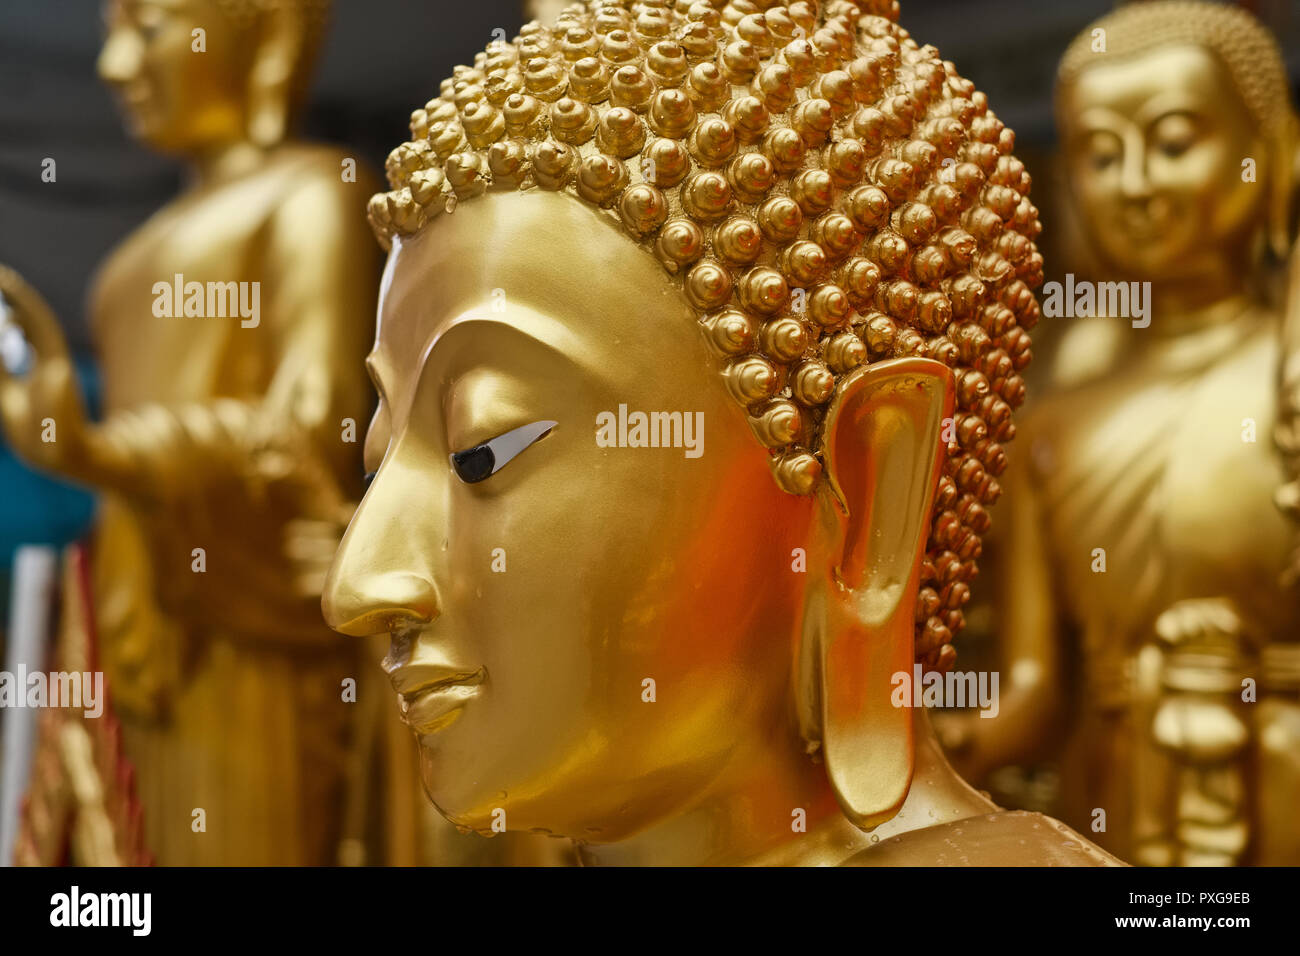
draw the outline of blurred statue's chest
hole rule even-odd
[[[1198,368],[1162,372],[1150,367],[1139,368],[1053,405],[1033,430],[1030,449],[1040,483],[1043,516],[1066,591],[1066,602],[1081,618],[1107,619],[1110,628],[1125,633],[1127,625],[1142,625],[1170,602],[1188,597],[1229,596],[1254,603],[1272,593],[1287,550],[1290,529],[1272,499],[1284,476],[1271,438],[1276,419],[1278,350],[1272,335],[1262,328],[1218,360]]]
[[[279,194],[263,177],[250,177],[227,187],[179,199],[155,215],[115,250],[98,277],[91,306],[96,342],[102,362],[107,407],[126,407],[148,401],[176,401],[207,398],[242,378],[259,378],[258,353],[272,344],[259,315],[275,290],[276,276],[269,267],[265,253],[266,224]]]

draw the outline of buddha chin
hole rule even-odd
[[[370,218],[390,252],[369,368],[381,400],[365,446],[373,481],[334,560],[322,602],[328,623],[348,635],[391,634],[387,669],[420,738],[425,789],[446,817],[475,831],[543,831],[577,841],[587,864],[941,862],[954,836],[941,825],[964,821],[963,851],[972,862],[1111,862],[1075,834],[1046,843],[1034,816],[1001,813],[947,768],[923,713],[890,704],[891,677],[914,663],[946,669],[995,485],[1037,306],[1028,287],[1041,280],[1036,214],[1004,130],[970,87],[887,18],[892,3],[771,6],[764,14],[614,3],[569,6],[552,30],[531,23],[514,44],[495,44],[412,118],[412,140],[389,156],[390,191],[371,200]],[[742,91],[779,52],[783,66],[761,100]],[[955,225],[990,217],[1003,231],[982,240]],[[897,85],[916,97],[909,105],[879,98]]]

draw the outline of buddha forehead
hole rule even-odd
[[[258,15],[271,9],[276,5],[274,0],[107,0],[105,7],[132,10],[156,8],[176,13],[203,13],[214,11],[239,23],[252,20]],[[305,13],[310,12],[314,15],[324,15],[329,5],[329,0],[290,0],[287,6],[296,7]]]
[[[1206,47],[1180,41],[1116,60],[1099,59],[1097,64],[1083,68],[1070,83],[1067,90],[1075,109],[1062,112],[1064,122],[1071,125],[1098,114],[1086,112],[1095,109],[1141,121],[1152,120],[1169,111],[1190,111],[1228,114],[1245,113],[1245,108],[1229,76],[1217,57]]]
[[[679,389],[688,381],[718,388],[717,374],[703,348],[698,324],[682,292],[671,284],[656,260],[598,212],[555,193],[534,192],[491,194],[436,220],[418,234],[395,240],[381,290],[375,358],[399,377],[416,377],[428,353],[452,336],[478,339],[480,347],[469,351],[475,363],[509,364],[527,352],[554,351],[590,377],[626,386],[649,376],[672,380]]]
[[[1283,135],[1291,114],[1289,84],[1281,51],[1269,30],[1249,13],[1237,6],[1196,0],[1153,0],[1126,5],[1089,25],[1072,42],[1062,58],[1058,73],[1061,93],[1070,93],[1080,75],[1106,66],[1135,65],[1127,74],[1134,85],[1143,82],[1194,89],[1210,102],[1222,103],[1224,108],[1249,114],[1251,125],[1271,136]],[[1151,71],[1145,78],[1134,77],[1141,70]],[[1182,47],[1182,53],[1165,52]]]
[[[329,16],[333,0],[201,0],[204,6],[215,6],[220,8],[224,14],[238,21],[251,21],[261,14],[277,10],[285,10],[298,13],[304,17],[311,28],[319,28]],[[183,0],[188,4],[190,0]]]

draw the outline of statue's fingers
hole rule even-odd
[[[1177,604],[1160,613],[1155,622],[1154,629],[1158,638],[1165,643],[1172,645],[1180,643],[1183,635],[1182,616],[1182,608]]]
[[[1240,618],[1231,602],[1226,599],[1220,599],[1207,602],[1206,615],[1208,621],[1222,636],[1235,636],[1240,632],[1241,626]]]
[[[5,435],[11,445],[15,443],[15,433],[22,429],[30,419],[30,398],[27,388],[6,370],[0,362],[0,420],[3,424]]]
[[[39,358],[64,357],[67,353],[66,342],[55,315],[45,300],[10,267],[0,264],[0,292],[9,303],[12,322],[21,328]]]

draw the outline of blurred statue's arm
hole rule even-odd
[[[269,315],[286,321],[279,370],[267,394],[266,405],[271,415],[302,428],[336,474],[352,476],[359,465],[358,445],[342,440],[343,419],[353,419],[362,433],[373,395],[364,368],[364,358],[374,334],[374,315],[382,261],[365,216],[365,200],[374,183],[363,175],[357,183],[340,185],[336,167],[333,181],[321,178],[308,183],[282,204],[275,222],[268,273],[277,277]]]
[[[236,329],[232,334],[270,336],[268,360],[275,369],[266,396],[254,399],[226,398],[174,405],[146,404],[113,412],[101,425],[85,425],[83,416],[70,431],[77,441],[51,466],[77,480],[134,497],[162,501],[204,493],[213,483],[241,482],[260,493],[270,486],[288,489],[300,511],[322,516],[332,514],[341,501],[337,478],[347,475],[350,445],[343,440],[344,419],[353,418],[359,431],[368,401],[362,364],[377,282],[376,257],[360,211],[349,206],[340,185],[318,177],[300,184],[278,207],[269,227],[261,291],[261,328]]]
[[[981,717],[978,712],[960,715],[958,721],[945,728],[944,739],[960,772],[973,782],[982,782],[991,770],[1032,759],[1058,718],[1062,682],[1060,650],[1055,628],[1056,614],[1050,567],[1050,557],[1027,453],[1032,440],[1027,434],[1011,460],[1002,480],[1004,492],[998,516],[1004,570],[998,579],[997,611],[999,678],[999,707],[996,717]]]

